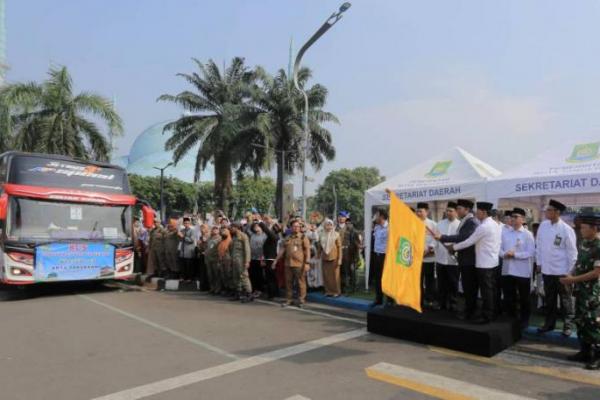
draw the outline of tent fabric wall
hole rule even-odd
[[[538,213],[551,197],[569,206],[591,206],[600,204],[600,141],[576,141],[572,140],[550,149],[496,178],[492,178],[488,183],[488,199],[502,206],[517,204],[526,204]]]
[[[366,274],[365,285],[368,289],[371,245],[371,223],[373,206],[389,206],[389,195],[386,191],[387,187],[394,191],[402,200],[410,205],[419,202],[428,202],[433,204],[433,208],[439,210],[443,208],[445,202],[459,198],[475,199],[479,200],[487,198],[486,183],[488,179],[501,175],[499,171],[459,147],[454,147],[401,173],[394,177],[366,191],[364,198],[365,244]]]

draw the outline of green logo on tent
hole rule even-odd
[[[398,242],[397,250],[396,255],[396,264],[399,264],[405,267],[411,267],[413,260],[413,255],[412,246],[409,240],[403,237],[401,237]]]
[[[574,163],[577,162],[584,162],[594,160],[600,158],[598,154],[600,149],[600,142],[594,142],[596,143],[579,144],[574,146],[570,157],[565,161]]]
[[[442,161],[435,163],[430,172],[425,175],[428,177],[438,177],[443,175],[447,173],[452,163],[451,159],[450,161]]]

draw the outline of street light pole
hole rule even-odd
[[[298,53],[294,65],[294,84],[297,90],[303,94],[304,100],[304,145],[303,154],[302,177],[302,218],[306,221],[307,206],[306,191],[306,163],[308,156],[309,141],[308,110],[308,98],[306,93],[300,86],[298,80],[298,75],[300,64],[302,57],[309,47],[316,42],[319,38],[342,18],[342,14],[349,9],[351,5],[349,2],[345,2],[340,6],[338,11],[334,12],[301,48]]]
[[[167,165],[161,168],[157,167],[152,167],[160,171],[160,214],[161,222],[163,222],[165,217],[164,212],[164,170],[173,165],[173,162],[169,162]]]

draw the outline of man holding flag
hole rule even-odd
[[[501,232],[497,224],[490,216],[491,211],[493,207],[492,203],[484,202],[478,202],[476,214],[480,224],[469,238],[464,241],[450,246],[450,250],[460,250],[475,245],[475,251],[476,255],[475,264],[477,272],[477,279],[481,292],[481,296],[483,301],[482,316],[478,322],[483,323],[488,323],[494,320],[497,316],[498,309],[496,303],[498,286],[497,281],[497,270],[499,267],[499,256],[501,241]]]
[[[373,257],[371,261],[371,272],[375,283],[376,295],[375,301],[371,305],[371,307],[383,304],[382,276],[388,241],[388,215],[386,210],[381,209],[376,212],[376,223],[373,234],[374,240]]]

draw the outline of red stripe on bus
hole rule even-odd
[[[88,202],[115,205],[136,205],[136,197],[131,195],[103,193],[97,192],[91,192],[62,188],[55,188],[23,185],[6,183],[4,186],[5,192],[10,195],[42,199],[58,200],[80,202]]]

